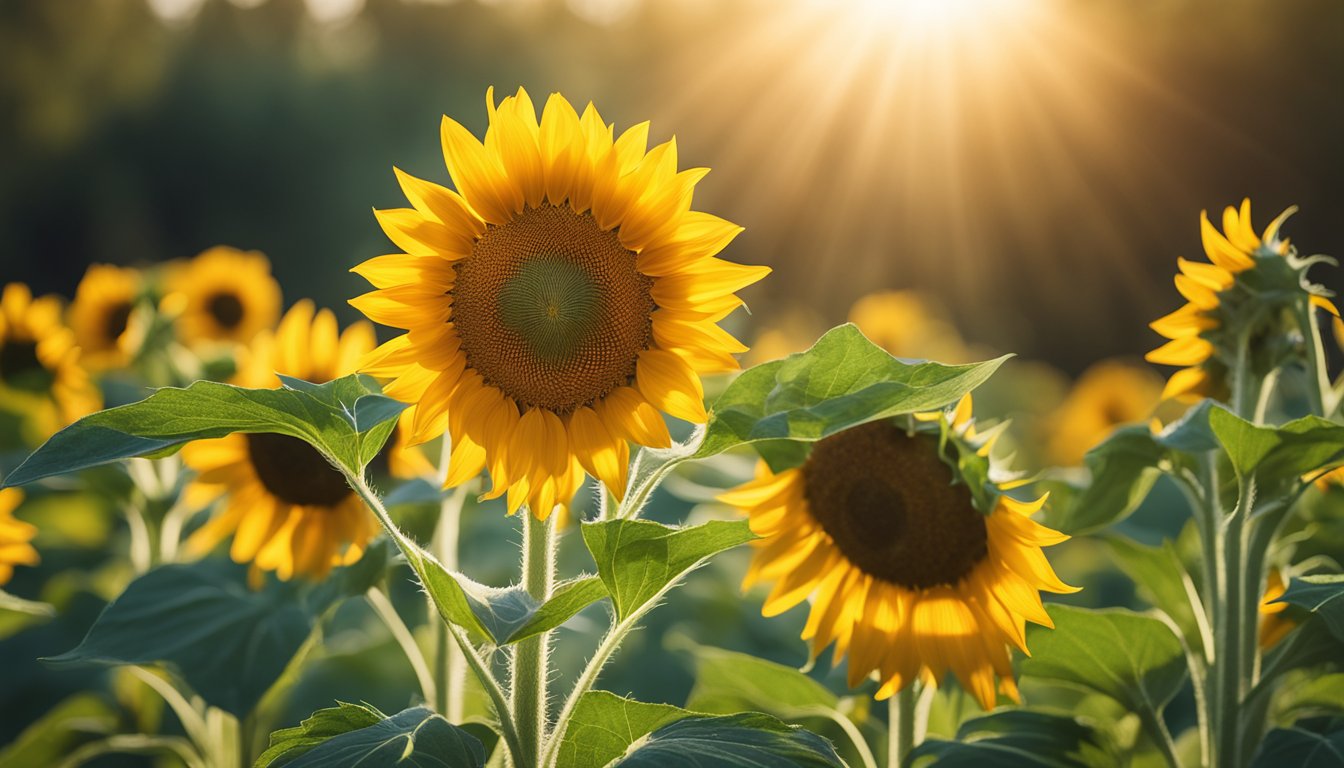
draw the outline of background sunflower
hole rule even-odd
[[[163,305],[171,314],[178,314],[178,330],[183,340],[189,344],[208,342],[250,342],[258,332],[273,327],[280,313],[281,297],[279,285],[270,274],[270,262],[260,252],[239,250],[225,246],[218,246],[207,250],[187,262],[168,265],[164,278],[165,297]]]
[[[72,332],[62,323],[60,298],[53,296],[34,298],[26,285],[10,282],[0,294],[0,403],[10,412],[20,415],[25,425],[24,434],[30,443],[36,444],[60,427],[101,407],[101,395],[79,362],[79,351]]]
[[[125,366],[132,358],[139,335],[143,333],[143,329],[132,328],[131,320],[135,304],[144,290],[143,279],[138,270],[95,263],[89,267],[76,289],[75,296],[69,310],[69,322],[81,351],[81,360],[92,369],[105,369]]]

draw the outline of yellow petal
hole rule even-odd
[[[622,439],[613,437],[596,413],[589,407],[580,407],[571,414],[568,426],[569,438],[575,454],[585,470],[601,481],[618,501],[623,497],[626,484],[628,467],[628,444]]]
[[[662,350],[650,349],[639,353],[636,368],[636,385],[640,392],[654,406],[675,417],[694,423],[704,423],[709,419],[703,404],[703,389],[698,375],[682,360],[674,354]]]
[[[521,191],[510,182],[503,167],[468,130],[444,115],[441,125],[441,139],[446,163],[454,185],[474,212],[488,223],[502,225],[511,219],[513,214],[522,209],[523,199]]]
[[[1227,271],[1235,274],[1249,269],[1254,266],[1254,261],[1251,257],[1234,246],[1210,224],[1206,211],[1201,213],[1201,237],[1206,254],[1213,263]]]
[[[1190,366],[1198,364],[1208,359],[1214,351],[1213,345],[1208,341],[1198,337],[1186,337],[1175,339],[1145,355],[1146,360],[1153,363],[1178,366]]]

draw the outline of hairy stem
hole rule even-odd
[[[512,645],[511,670],[511,688],[513,715],[518,730],[521,752],[514,768],[532,768],[539,766],[547,733],[547,700],[549,632],[543,632]],[[542,521],[524,509],[524,539],[522,551],[523,585],[531,597],[540,603],[549,599],[554,585],[555,551],[553,515]]]
[[[438,698],[434,700],[436,709],[452,723],[461,723],[464,717],[464,699],[466,660],[459,649],[450,639],[442,623],[436,623],[434,636],[435,646],[435,678],[437,682]],[[457,487],[441,500],[440,511],[431,547],[436,557],[446,569],[456,572],[459,568],[459,534],[462,512],[471,482]],[[445,447],[445,471],[447,451]]]

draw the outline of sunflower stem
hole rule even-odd
[[[490,699],[499,720],[499,730],[507,748],[517,764],[523,754],[507,697],[491,670],[489,659],[483,658],[461,627],[447,623],[445,618],[443,622]],[[381,499],[373,490],[360,470],[353,470],[340,464],[331,456],[326,457],[340,468],[349,485],[375,515],[387,534],[411,563],[421,581],[426,581],[419,569],[424,558],[433,558],[402,532],[392,519]]]
[[[412,634],[400,617],[391,601],[384,591],[376,585],[368,589],[365,596],[370,605],[384,623],[407,658],[420,684],[422,695],[426,702],[438,702],[436,681]]]
[[[438,698],[434,700],[437,710],[453,723],[462,723],[464,716],[464,698],[466,667],[466,659],[448,635],[442,622],[433,622],[435,653],[435,676]],[[435,556],[446,569],[457,572],[459,565],[459,532],[462,512],[470,482],[455,488],[441,500],[440,511],[431,546]],[[441,471],[446,475],[449,439],[445,436]],[[431,616],[435,612],[431,605]]]
[[[541,764],[542,750],[547,734],[547,700],[549,632],[544,632],[514,644],[511,662],[511,688],[513,715],[518,731],[521,751],[514,768],[535,768]],[[528,509],[524,509],[524,536],[522,552],[523,585],[531,597],[541,604],[550,598],[554,582],[555,542],[553,516],[548,515],[546,521],[538,520]]]
[[[1314,320],[1314,310],[1309,301],[1299,301],[1298,322],[1302,333],[1310,347],[1307,353],[1307,362],[1308,374],[1312,380],[1306,388],[1308,397],[1313,414],[1323,417],[1333,413],[1338,404],[1335,400],[1335,393],[1328,376],[1325,354],[1319,325]]]
[[[903,765],[909,754],[916,745],[916,698],[915,683],[910,683],[888,699],[889,712],[888,725],[889,736],[888,749],[888,768],[897,768]]]

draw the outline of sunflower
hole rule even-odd
[[[37,532],[36,527],[28,523],[15,519],[12,513],[23,500],[23,493],[16,488],[0,489],[0,586],[11,580],[14,565],[36,565],[40,560],[37,552],[30,543]]]
[[[659,410],[689,422],[706,422],[700,373],[735,369],[744,346],[715,324],[743,303],[734,292],[759,280],[769,269],[735,264],[715,257],[742,229],[710,214],[690,210],[693,190],[706,169],[677,170],[676,139],[647,150],[648,122],[632,127],[617,138],[590,103],[581,117],[559,93],[549,97],[540,120],[525,90],[495,106],[493,91],[487,93],[488,127],[483,144],[452,119],[442,119],[442,147],[456,192],[396,171],[412,207],[375,212],[387,236],[405,252],[374,258],[354,269],[378,289],[350,301],[375,322],[409,330],[366,357],[363,371],[391,381],[384,391],[415,406],[413,440],[422,443],[448,431],[453,445],[446,485],[458,485],[488,467],[494,485],[487,498],[507,494],[510,513],[525,501],[539,519],[567,504],[590,472],[619,499],[625,487],[630,443],[665,448],[671,440]]]
[[[318,451],[297,437],[257,432],[194,442],[182,449],[184,463],[199,474],[187,491],[190,502],[205,507],[227,492],[228,498],[222,509],[188,539],[187,550],[202,555],[233,533],[230,555],[238,563],[250,562],[286,581],[296,574],[320,579],[335,565],[357,561],[377,529],[374,519],[340,474]],[[358,359],[375,345],[373,330],[369,323],[358,323],[339,333],[335,317],[328,309],[315,313],[313,304],[305,299],[289,309],[274,333],[263,330],[241,356],[240,366],[233,383],[253,387],[274,387],[280,385],[276,372],[319,384],[354,371]]]
[[[1076,592],[1059,580],[1040,549],[1069,538],[1030,519],[1045,501],[1021,502],[1001,493],[991,482],[976,490],[956,467],[986,458],[992,438],[974,433],[968,396],[952,415],[907,425],[880,419],[817,441],[803,465],[776,473],[761,464],[756,479],[719,497],[749,514],[752,531],[761,536],[743,586],[774,582],[762,609],[765,616],[776,615],[814,597],[802,637],[810,641],[813,658],[834,641],[834,659],[849,654],[848,676],[851,687],[875,671],[880,682],[877,698],[886,698],[924,674],[940,685],[949,669],[986,710],[994,707],[997,691],[1018,701],[1008,644],[1026,652],[1024,620],[1052,627],[1038,591]]]
[[[934,359],[950,363],[962,362],[969,358],[965,343],[956,329],[946,321],[930,302],[913,291],[883,291],[866,295],[854,303],[849,312],[849,321],[853,323],[873,342],[895,356],[909,358]]]
[[[1222,382],[1229,370],[1222,351],[1230,348],[1226,341],[1232,326],[1256,320],[1256,313],[1244,311],[1251,302],[1282,301],[1281,297],[1307,290],[1311,304],[1325,309],[1338,318],[1339,312],[1319,288],[1306,282],[1304,272],[1313,260],[1296,260],[1288,240],[1279,238],[1280,227],[1297,208],[1290,207],[1273,220],[1259,237],[1251,226],[1250,199],[1244,199],[1239,209],[1228,206],[1223,214],[1223,232],[1219,232],[1208,219],[1207,211],[1201,212],[1201,238],[1209,263],[1178,259],[1180,273],[1174,277],[1176,288],[1189,303],[1150,324],[1152,329],[1170,341],[1144,356],[1149,362],[1182,367],[1168,379],[1161,397],[1188,400],[1223,395]],[[1260,275],[1254,286],[1242,277],[1254,269]]]
[[[1057,464],[1071,466],[1081,464],[1085,454],[1118,426],[1147,421],[1160,401],[1162,382],[1148,369],[1115,360],[1096,363],[1084,371],[1053,415],[1048,444],[1053,461]]]
[[[60,427],[101,408],[101,394],[79,362],[80,353],[72,332],[61,323],[61,301],[55,296],[34,298],[26,284],[9,283],[0,294],[0,402],[8,408],[27,415],[36,440],[44,438]]]
[[[76,294],[70,308],[69,321],[81,350],[83,363],[92,369],[104,369],[121,367],[129,363],[134,353],[138,335],[131,322],[133,309],[143,289],[143,280],[138,270],[107,265],[91,265],[76,289]]]
[[[257,251],[244,252],[227,246],[217,246],[203,252],[185,264],[172,264],[165,272],[165,306],[173,306],[179,311],[178,332],[187,344],[206,342],[249,342],[259,332],[273,327],[280,313],[281,297],[279,285],[271,275],[269,260]]]

